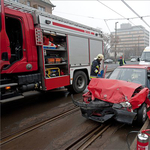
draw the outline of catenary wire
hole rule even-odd
[[[104,20],[105,23],[109,31],[110,31],[110,30],[106,21],[113,20],[127,20],[132,24],[135,26],[136,26],[132,21],[131,23],[131,19],[136,19],[140,17],[137,17],[127,18],[117,12],[103,3],[101,1],[97,0],[97,1],[109,9],[122,17],[124,18],[109,19],[96,18],[94,17],[89,16],[77,15],[75,16],[87,17],[88,18],[95,19]],[[141,16],[141,18],[148,17],[150,17],[150,16],[146,15],[148,16]],[[65,13],[71,15],[76,15],[74,14],[73,14]],[[140,28],[141,30],[141,27],[139,27]],[[58,11],[58,13],[59,13],[59,12]],[[62,12],[61,11],[61,13],[62,13]],[[142,29],[142,30],[143,30],[144,29]]]
[[[131,20],[139,18],[140,17],[135,17],[121,18],[110,18],[112,19],[108,18],[110,19],[103,18],[99,18],[91,16],[87,16],[75,14],[63,12],[58,11],[54,11],[57,13],[61,13],[62,14],[63,13],[64,14],[76,16],[88,18],[93,19],[104,20],[108,21],[115,20]],[[147,16],[140,16],[143,18],[150,17],[150,15],[145,15]]]
[[[109,9],[122,17],[127,20],[132,24],[135,26],[135,24],[128,19],[130,18],[127,18],[117,12],[103,3],[99,0],[97,0],[97,1]]]
[[[138,14],[127,4],[124,0],[121,0],[127,7],[139,17],[150,29],[150,25]]]

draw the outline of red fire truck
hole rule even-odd
[[[100,30],[65,19],[27,6],[10,0],[1,0],[0,13],[0,63],[1,79],[0,92],[1,102],[5,102],[18,99],[19,98],[23,98],[23,92],[35,90],[39,90],[46,91],[57,88],[62,87],[66,87],[71,91],[78,93],[83,91],[88,83],[90,74],[90,65],[93,60],[99,53],[103,53],[103,46],[102,33]]]

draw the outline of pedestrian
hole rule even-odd
[[[121,56],[118,61],[120,66],[122,66],[126,64],[126,63],[125,59]]]
[[[97,78],[97,77],[100,73],[100,66],[101,62],[104,58],[105,57],[101,54],[98,54],[96,58],[94,58],[94,59],[91,66],[91,71],[90,78]]]

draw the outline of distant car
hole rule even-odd
[[[103,62],[106,63],[112,63],[114,61],[111,59],[107,59]]]
[[[120,66],[116,68],[108,78],[109,79],[101,78],[93,78],[90,82],[88,86],[88,90],[89,90],[87,93],[83,94],[83,102],[78,101],[73,99],[73,96],[72,98],[75,105],[80,107],[81,111],[83,117],[102,123],[106,122],[107,120],[114,119],[119,122],[125,123],[127,124],[131,124],[135,122],[139,125],[143,125],[147,118],[148,115],[150,119],[150,111],[147,112],[148,109],[150,105],[150,93],[149,95],[150,87],[150,64],[149,66],[139,65],[127,65],[123,66]]]
[[[138,61],[137,60],[136,58],[133,58],[129,61],[134,62]]]

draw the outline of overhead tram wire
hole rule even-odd
[[[105,19],[104,20],[104,21],[110,33],[111,33],[110,29]]]
[[[62,15],[62,13],[75,16],[84,17],[92,19],[103,20],[105,23],[110,33],[111,33],[110,29],[107,23],[107,21],[116,20],[127,20],[136,19],[140,17],[135,17],[127,18],[123,17],[125,18],[117,18],[107,19],[97,18],[90,16],[86,16],[74,14],[68,13],[63,12],[55,11],[57,13],[61,13]],[[142,18],[149,17],[150,17],[150,15],[146,15],[148,16],[141,16]],[[135,24],[131,22],[135,27],[136,25]],[[140,26],[139,28],[143,30]]]
[[[124,0],[121,0],[127,7],[139,17],[150,29],[150,25],[138,14],[127,4]]]
[[[113,20],[126,20],[139,19],[139,17],[132,17],[130,18],[115,18],[109,19],[105,19],[106,21]],[[150,15],[146,15],[148,16],[141,16],[142,18],[149,17],[150,17]]]
[[[103,5],[117,14],[122,17],[125,18],[125,17],[114,10],[103,3],[99,0],[96,0]]]
[[[110,29],[106,21],[107,21],[107,19],[97,18],[90,16],[86,16],[74,14],[62,12],[55,11],[59,13],[64,13],[65,14],[77,16],[89,18],[91,19],[104,20],[105,23],[110,33],[111,33]]]
[[[63,13],[64,14],[76,16],[88,18],[92,19],[105,20],[102,18],[96,18],[92,16],[87,16],[75,14],[63,12],[55,11],[57,13],[61,13],[62,14]]]
[[[128,18],[130,17],[126,18],[125,17],[123,18],[117,18],[107,19],[99,18],[91,16],[87,16],[75,14],[63,12],[58,11],[54,11],[57,13],[61,13],[62,14],[63,13],[64,14],[76,16],[88,18],[92,19],[105,20],[107,21],[112,20],[127,20],[136,19],[140,17],[132,17]],[[140,16],[143,18],[150,17],[150,15],[145,15],[147,16]]]
[[[134,19],[136,19],[140,17],[135,17],[127,18],[118,13],[104,4],[102,2],[98,1],[99,2],[105,6],[113,11],[122,17],[124,18],[117,18],[107,19],[97,18],[90,16],[86,16],[74,14],[63,12],[56,11],[56,13],[64,13],[65,14],[77,16],[84,17],[92,19],[104,20],[105,23],[110,33],[111,33],[110,29],[107,23],[107,21],[116,20],[126,20],[130,21],[130,23],[132,23],[135,27],[136,25],[132,22],[129,20]],[[150,15],[146,15],[148,16],[140,16],[143,17],[141,18],[150,17]],[[139,27],[140,29],[142,28],[140,27]]]
[[[132,24],[134,25],[134,23],[133,23],[128,19],[130,18],[127,18],[117,12],[103,3],[99,0],[97,0],[97,1],[106,7],[120,16],[127,20]]]
[[[55,11],[57,13],[61,13],[62,14],[63,13],[64,14],[76,16],[88,18],[92,19],[103,20],[107,21],[111,20],[109,21],[114,20],[130,20],[140,18],[138,17],[132,17],[128,18],[130,17],[126,18],[127,17],[121,18],[115,18],[107,19],[99,18],[91,16],[87,16],[75,14],[63,12]],[[143,18],[150,17],[150,15],[145,15],[147,16],[141,16],[141,18]]]

